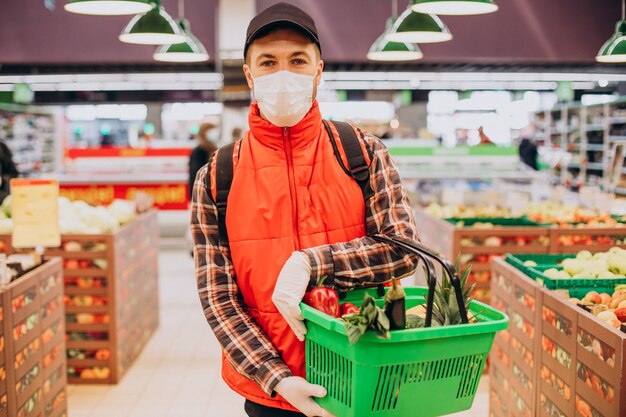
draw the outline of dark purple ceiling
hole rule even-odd
[[[517,63],[551,64],[562,63],[593,63],[595,54],[612,33],[614,26],[620,15],[620,0],[497,0],[501,11],[485,16],[442,17],[456,37],[452,42],[422,46],[425,63],[512,64]],[[57,9],[51,12],[44,7],[44,0],[0,0],[0,64],[152,64],[152,47],[123,44],[116,39],[130,17],[100,17],[75,15],[63,11],[64,0],[56,0]],[[369,46],[382,31],[391,11],[391,0],[290,0],[306,10],[315,18],[320,33],[325,61],[330,63],[363,62]],[[216,33],[215,22],[218,0],[186,0],[186,16],[190,21],[194,34],[206,45],[212,60],[215,56]],[[162,0],[169,13],[176,17],[177,0]],[[278,0],[256,0],[260,11]],[[400,0],[401,11],[408,2]]]
[[[53,12],[44,7],[44,0],[0,0],[0,63],[7,64],[31,63],[35,64],[108,63],[152,63],[153,46],[147,46],[126,44],[119,41],[117,37],[133,16],[90,16],[68,13],[62,8],[66,0],[56,0],[56,8]],[[185,5],[185,14],[190,23],[194,35],[200,39],[207,49],[212,59],[215,55],[215,20],[217,0],[186,0]],[[171,17],[177,18],[177,0],[161,0]]]
[[[455,37],[451,42],[421,46],[425,56],[423,62],[488,63],[515,63],[593,62],[596,54],[602,45],[611,35],[620,14],[620,0],[496,0],[501,9],[496,13],[479,16],[441,16]],[[386,20],[391,14],[391,0],[291,0],[290,2],[308,11],[315,20],[320,36],[325,60],[332,62],[358,62],[363,60],[371,44],[383,32]],[[256,0],[259,11],[279,1],[277,0]],[[407,1],[398,1],[400,12],[404,11]]]

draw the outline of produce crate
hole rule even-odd
[[[67,249],[67,242],[79,242],[82,250],[74,252],[56,250],[51,252],[63,256],[65,269],[66,314],[68,342],[68,377],[70,383],[118,383],[139,355],[159,324],[158,279],[158,227],[156,211],[150,211],[140,216],[113,234],[101,235],[62,235],[62,241]]]
[[[549,268],[554,268],[561,269],[560,262],[564,259],[571,258],[575,258],[577,254],[564,254],[562,255],[506,255],[506,261],[528,276],[534,279],[548,289],[552,290],[565,289],[569,290],[572,297],[582,298],[588,292],[594,290],[600,293],[605,292],[612,292],[615,285],[622,284],[626,284],[626,278],[549,278],[542,273]],[[523,261],[532,260],[539,264],[535,267],[524,266]],[[547,263],[539,263],[541,261]]]
[[[576,381],[575,415],[579,417],[593,417],[597,415],[605,417],[621,417],[626,415],[626,374],[625,370],[626,362],[626,334],[597,319],[590,313],[578,307],[577,344]]]
[[[626,227],[620,227],[603,227],[599,228],[595,227],[566,227],[552,228],[550,231],[550,254],[576,253],[582,250],[588,250],[592,252],[604,252],[615,246],[626,248]]]
[[[524,219],[500,219],[501,224],[488,229],[468,227],[460,227],[455,223],[442,219],[434,217],[418,207],[414,211],[419,232],[422,242],[440,252],[446,257],[453,260],[460,258],[462,270],[470,263],[473,271],[469,279],[476,284],[475,291],[473,295],[478,301],[489,302],[491,290],[491,261],[508,253],[524,254],[533,253],[548,254],[550,246],[549,228]],[[453,219],[463,221],[466,226],[479,222],[485,222],[487,219]]]
[[[7,406],[0,410],[0,415],[15,416],[39,416],[56,417],[66,413],[66,362],[65,353],[62,262],[59,258],[51,258],[41,265],[9,284],[0,295],[2,302],[2,332],[5,344],[2,359],[3,367],[6,372],[1,387],[6,390]]]
[[[511,321],[508,333],[502,332],[496,336],[496,343],[499,349],[493,349],[490,358],[490,366],[496,368],[489,374],[498,380],[498,371],[508,382],[509,396],[505,410],[497,404],[492,404],[493,409],[500,408],[500,414],[511,416],[536,416],[536,400],[539,364],[535,353],[539,348],[538,336],[541,328],[541,288],[537,283],[509,265],[501,259],[496,259],[492,264],[492,305],[497,309],[507,312]]]
[[[535,415],[549,417],[622,417],[626,415],[626,333],[601,321],[563,296],[563,290],[555,291],[539,287],[540,310],[541,314],[537,334],[538,344],[531,353],[538,363]],[[502,303],[508,293],[514,299],[515,289],[519,284],[526,285],[532,280],[503,260],[495,260],[494,265],[493,293],[495,303]],[[510,380],[511,391],[517,383],[512,368],[519,358],[514,347],[519,331],[516,325],[516,316],[526,317],[528,313],[521,312],[529,308],[519,303],[512,302],[509,311],[511,316],[510,367],[511,374],[504,376]],[[502,350],[497,347],[505,342],[497,335],[491,354],[492,370],[503,368]],[[507,415],[496,396],[490,395],[491,408],[499,407],[500,415]],[[571,297],[582,297],[584,290],[574,287],[567,294]],[[510,401],[518,401],[523,395],[510,394]],[[515,412],[516,404],[512,402],[508,406],[508,412]],[[605,287],[605,291],[612,294],[614,287]],[[497,391],[499,387],[494,387],[491,391]]]
[[[65,296],[68,381],[75,384],[117,384],[139,355],[159,324],[158,279],[158,222],[156,209],[140,215],[113,234],[62,234],[62,248],[46,250],[46,256],[57,256],[63,258]]]
[[[542,307],[541,349],[540,391],[546,398],[542,406],[548,411],[557,414],[561,413],[571,417],[574,413],[574,399],[577,350],[576,333],[578,318],[577,307],[552,291],[545,289],[542,293],[543,298]]]

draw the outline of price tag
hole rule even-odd
[[[58,247],[62,243],[58,223],[58,208],[59,186],[58,181],[54,180],[30,179],[12,179],[11,183],[13,226],[12,243],[15,248],[31,248],[39,246],[48,247]]]
[[[515,215],[521,215],[521,213],[525,212],[530,202],[530,197],[528,193],[521,192],[515,191],[510,192],[506,193],[505,200],[505,206]]]
[[[443,188],[442,191],[441,202],[445,205],[460,206],[464,204],[464,192],[459,189],[447,188]]]

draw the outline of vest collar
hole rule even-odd
[[[261,117],[258,104],[253,102],[250,106],[249,121],[250,131],[253,137],[263,145],[276,149],[284,146],[285,133],[291,142],[293,148],[305,147],[310,142],[318,136],[322,126],[322,119],[317,100],[316,100],[309,111],[299,123],[289,128],[278,127]]]

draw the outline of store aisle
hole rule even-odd
[[[72,385],[68,387],[70,417],[244,417],[243,400],[229,390],[220,379],[220,352],[218,344],[212,335],[201,311],[196,291],[192,260],[186,251],[162,250],[159,258],[161,314],[161,325],[134,366],[129,371],[121,383],[115,386],[98,386]],[[471,411],[453,415],[457,417],[486,417],[488,413],[488,402],[487,385],[482,383]]]

